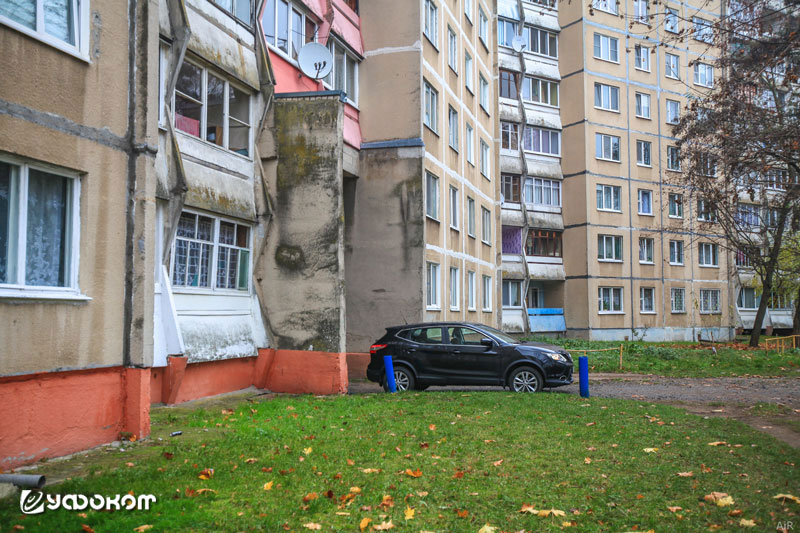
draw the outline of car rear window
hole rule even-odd
[[[411,341],[424,344],[442,344],[442,328],[438,327],[430,327],[428,328],[417,328],[403,331],[407,334],[402,337]]]

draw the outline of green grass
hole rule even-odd
[[[373,519],[371,525],[391,520],[395,531],[478,531],[486,522],[503,530],[559,531],[565,521],[573,522],[575,531],[706,531],[711,524],[737,531],[740,518],[755,520],[759,530],[774,530],[777,520],[797,520],[800,505],[771,498],[778,493],[800,493],[800,452],[731,419],[701,419],[676,408],[622,400],[590,399],[555,393],[520,395],[504,392],[432,392],[338,397],[282,397],[237,405],[225,415],[219,406],[207,409],[158,409],[153,412],[153,437],[125,451],[99,452],[96,461],[82,459],[87,477],[72,479],[47,491],[90,494],[154,493],[159,499],[149,512],[105,512],[47,511],[42,515],[22,517],[16,498],[0,501],[0,530],[9,531],[17,524],[29,531],[80,531],[83,523],[97,531],[127,531],[150,524],[154,530],[307,531],[302,524],[319,523],[324,531],[357,531],[362,518]],[[702,501],[711,491],[730,493],[736,504],[722,508]],[[525,503],[539,509],[564,510],[565,517],[541,517],[518,512]],[[353,486],[361,489],[348,506],[341,502]],[[203,468],[215,469],[210,480],[197,478]],[[380,508],[384,496],[392,496],[393,506]],[[415,518],[404,520],[406,506],[414,508]],[[64,464],[44,464],[41,470],[64,468]],[[179,428],[185,434],[171,439],[168,433]],[[728,517],[730,509],[742,510],[741,517]],[[405,474],[406,469],[422,472],[419,478]],[[727,441],[730,445],[708,446],[713,441]],[[684,510],[670,513],[667,506],[680,506]],[[215,491],[191,495],[201,487]],[[677,472],[693,472],[691,477],[678,477]],[[269,492],[263,488],[268,481],[275,483]],[[310,492],[319,496],[304,502]]]
[[[652,374],[680,377],[772,376],[785,377],[800,377],[800,349],[790,350],[783,352],[747,349],[744,345],[716,345],[717,353],[713,353],[709,346],[682,342],[657,343],[637,341],[592,341],[577,339],[542,337],[532,337],[527,339],[559,345],[569,350],[590,350],[616,348],[615,351],[588,353],[590,370],[596,372],[618,372]],[[623,369],[619,369],[619,348],[623,344]],[[573,352],[573,356],[584,355],[579,352]]]
[[[786,405],[781,404],[765,403],[760,402],[747,407],[748,412],[753,415],[765,418],[770,421],[786,427],[800,434],[800,411],[794,409]]]

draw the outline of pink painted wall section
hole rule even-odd
[[[343,394],[347,392],[348,384],[346,354],[342,353],[316,352],[312,351],[276,350],[268,370],[266,381],[266,388],[271,391],[284,393]]]
[[[191,363],[187,365],[180,387],[172,403],[180,403],[205,397],[236,391],[250,387],[253,383],[255,361],[255,357],[240,358],[198,363]]]
[[[370,353],[353,352],[346,354],[347,359],[348,381],[355,381],[366,380],[366,371],[370,361],[371,357]]]
[[[334,33],[344,40],[356,53],[363,57],[364,49],[360,28],[360,17],[341,0],[333,0],[332,4],[334,14],[332,27]]]
[[[344,110],[343,141],[357,149],[360,149],[361,142],[362,138],[360,129],[359,116],[359,111],[350,104],[346,104]]]
[[[322,83],[312,79],[302,74],[300,70],[276,52],[270,49],[269,54],[276,80],[275,93],[281,93],[304,92],[312,92],[324,90]]]

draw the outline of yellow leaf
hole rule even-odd
[[[519,512],[522,513],[536,514],[539,512],[531,505],[527,504],[523,504]]]
[[[312,453],[313,449],[312,447],[306,447],[308,448],[304,448],[303,451],[305,455],[308,455]]]
[[[374,526],[373,527],[374,529],[379,531],[392,529],[394,526],[391,520],[387,521],[389,522],[380,522],[382,523]]]
[[[500,460],[493,462],[493,466],[500,466],[504,461],[504,459],[500,459]]]
[[[303,501],[307,503],[307,502],[318,499],[318,494],[315,492],[314,492],[306,494],[303,498]]]
[[[728,493],[718,492],[711,492],[711,493],[704,496],[705,501],[712,502],[716,502],[723,498],[728,497]]]
[[[796,503],[800,504],[800,498],[797,497],[789,494],[779,494],[775,496],[774,495],[773,499],[783,499],[785,504],[785,500],[791,500],[795,502]]]
[[[422,476],[422,473],[420,469],[418,469],[415,471],[413,471],[409,468],[405,470],[405,474],[409,476],[417,478]]]
[[[249,464],[253,464],[253,463],[257,462],[257,458],[249,458],[244,461]]]
[[[428,495],[428,492],[426,491],[417,491],[416,494],[420,497],[424,497]]]
[[[552,509],[550,510],[553,516],[560,517],[566,516],[566,512],[562,510]]]
[[[691,471],[687,472],[680,472],[676,474],[680,477],[691,477],[693,476],[693,472]]]
[[[431,431],[435,431],[436,429],[436,425],[434,424],[430,424],[429,426],[429,430]]]
[[[154,526],[150,525],[144,525],[134,528],[134,532],[135,531],[138,533],[142,533],[152,528]]]
[[[213,489],[205,488],[200,488],[202,489],[198,489],[194,492],[197,494],[202,494],[208,492],[212,493],[217,494],[217,491]]]
[[[312,530],[319,530],[321,529],[321,525],[317,523],[310,522],[302,525],[307,529]]]
[[[740,526],[745,527],[755,527],[756,524],[754,520],[746,519],[741,519],[739,523]]]
[[[565,521],[560,525],[563,527],[570,527],[576,524],[573,523],[575,522],[569,522]]]
[[[716,501],[716,505],[720,507],[729,506],[734,504],[734,499],[730,496],[726,496]]]
[[[350,486],[349,492],[355,494],[359,494],[361,493],[361,489],[359,487],[355,486],[351,487]]]
[[[270,481],[266,483],[265,483],[263,487],[263,490],[268,491],[272,489],[274,482],[275,481]]]
[[[714,441],[716,442],[711,442],[707,444],[710,446],[720,446],[727,445],[727,442],[723,441]]]
[[[487,523],[477,532],[480,533],[494,533],[497,529],[497,527],[492,526]]]
[[[658,448],[645,448],[642,450],[646,453],[654,453],[658,451]]]
[[[591,464],[592,461],[591,458],[587,457],[584,459],[584,463],[587,464]]]
[[[363,518],[360,522],[359,527],[362,532],[366,529],[371,521],[372,521],[371,518]]]
[[[674,513],[682,510],[682,507],[678,506],[668,506],[667,508],[669,511]]]
[[[404,517],[406,521],[414,519],[415,514],[415,510],[408,506],[407,507],[404,512]]]
[[[372,473],[377,473],[381,470],[373,468],[372,468],[366,468],[361,470],[363,471],[361,472],[369,474]]]

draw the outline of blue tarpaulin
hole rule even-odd
[[[562,308],[528,308],[528,315],[531,332],[561,332],[566,331],[566,327],[565,320]]]

